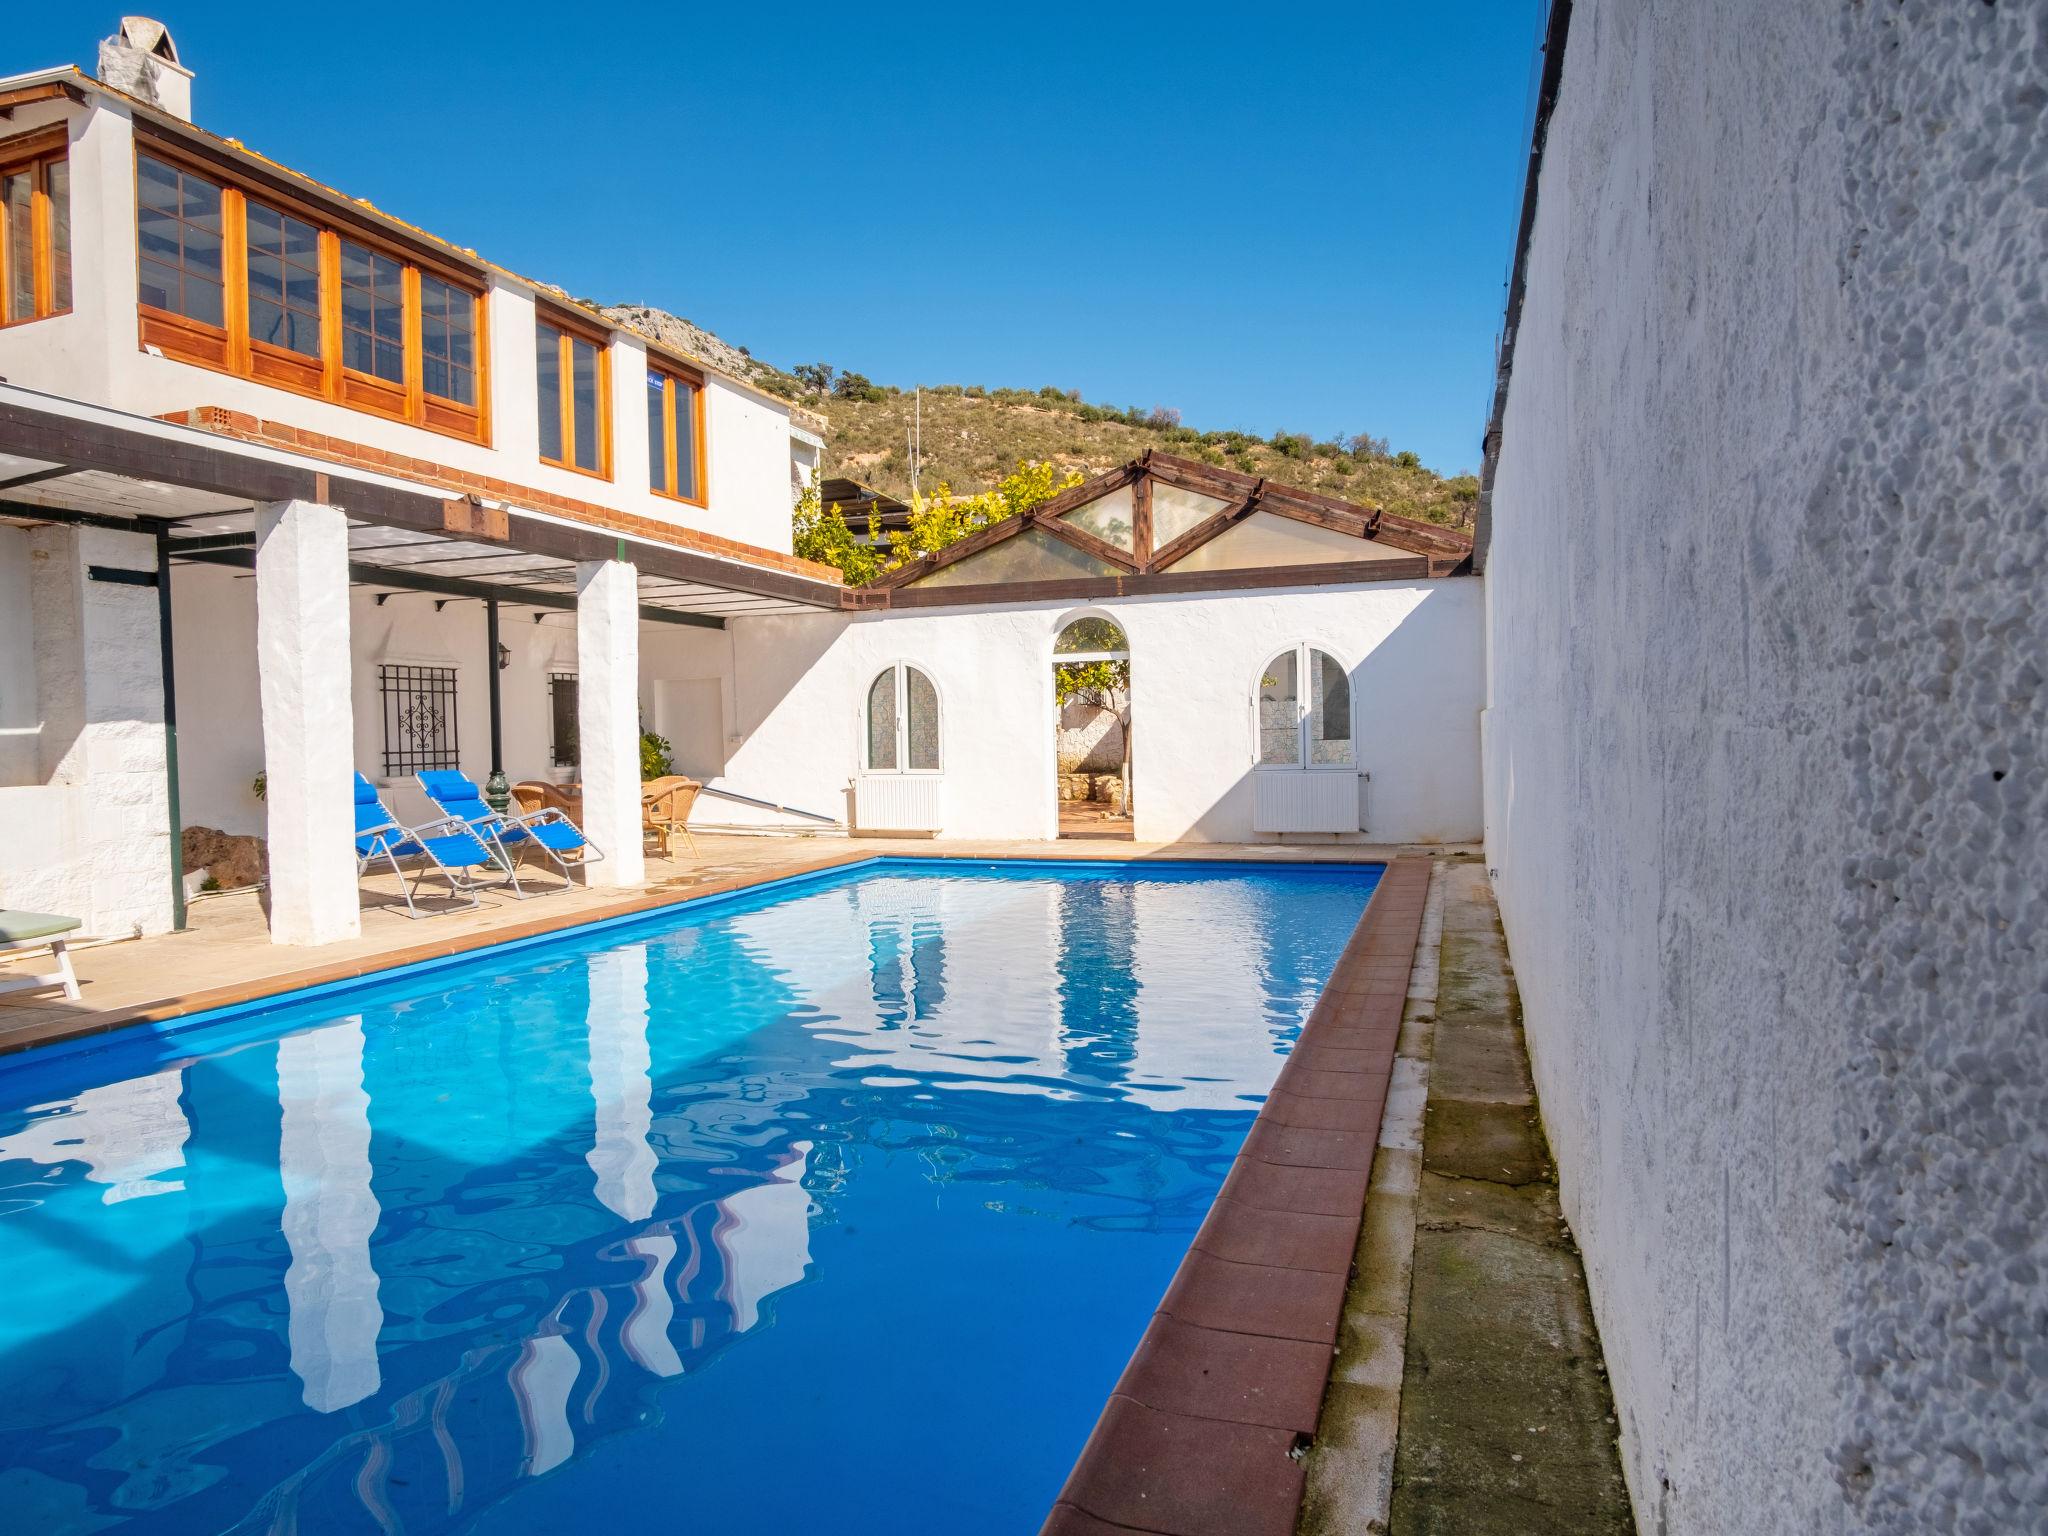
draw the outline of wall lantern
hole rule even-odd
[[[500,671],[508,669],[511,661],[511,652],[507,645],[500,643],[497,647],[497,666]]]

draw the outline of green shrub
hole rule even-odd
[[[1404,450],[1394,455],[1394,462],[1400,467],[1413,469],[1421,467],[1421,462],[1418,454],[1409,450]]]
[[[838,398],[865,403],[878,403],[886,399],[892,391],[876,385],[863,374],[855,372],[845,372],[840,374],[831,387],[832,394]]]
[[[641,778],[643,782],[668,775],[672,769],[671,742],[653,732],[642,729],[639,741]]]

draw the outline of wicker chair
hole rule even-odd
[[[512,801],[521,815],[530,814],[547,809],[557,810],[575,820],[581,820],[581,791],[571,794],[556,784],[542,781],[525,781],[511,786]]]
[[[694,859],[697,850],[687,824],[689,814],[702,787],[701,783],[685,776],[670,775],[647,781],[642,785],[643,833],[658,840],[664,857],[672,857],[672,839],[680,834]]]

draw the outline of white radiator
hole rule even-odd
[[[894,774],[863,775],[854,780],[854,806],[857,831],[896,831],[937,832],[941,828],[943,777],[936,775]]]
[[[1360,779],[1355,771],[1321,771],[1297,769],[1253,770],[1255,792],[1254,831],[1261,833],[1356,832],[1362,829]]]

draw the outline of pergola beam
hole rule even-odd
[[[352,561],[347,568],[352,583],[450,597],[495,600],[504,605],[574,611],[577,607],[575,596],[542,593],[514,584],[498,584],[411,574],[403,570]],[[173,541],[170,546],[174,558],[251,570],[256,566],[253,551],[246,548],[188,548],[208,540]],[[688,627],[724,629],[724,620],[714,616],[643,605],[639,609],[642,620]]]

